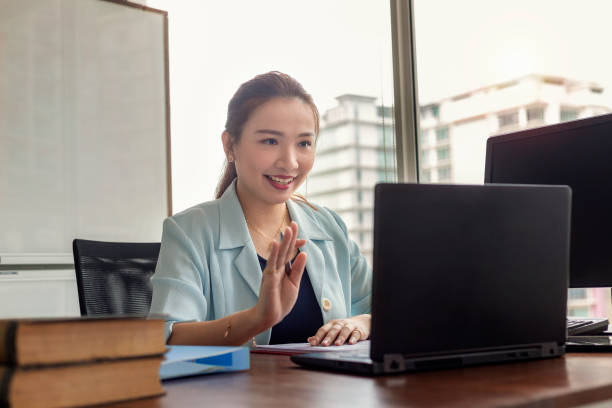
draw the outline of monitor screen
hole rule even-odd
[[[553,125],[489,138],[487,142],[485,173],[485,183],[546,184],[556,184],[569,185],[572,189],[572,210],[570,276],[570,287],[612,287],[612,114]]]

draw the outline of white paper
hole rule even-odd
[[[285,352],[290,353],[294,352],[298,353],[311,352],[345,351],[370,350],[370,340],[364,340],[353,345],[347,344],[339,346],[332,345],[330,346],[312,346],[308,343],[292,343],[268,345],[257,345],[254,349],[254,351],[270,352]]]

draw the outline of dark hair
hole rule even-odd
[[[289,75],[276,71],[272,71],[267,73],[258,75],[241,85],[228,104],[228,111],[225,130],[231,137],[234,142],[239,141],[244,125],[254,110],[263,104],[274,98],[298,98],[310,106],[313,112],[315,123],[315,136],[319,135],[319,112],[310,94],[305,91],[301,84]],[[217,187],[216,198],[221,196],[237,175],[234,162],[226,162],[224,170]]]

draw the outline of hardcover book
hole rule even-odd
[[[24,368],[20,367],[0,366],[0,406],[19,408],[71,407],[105,403],[163,395],[164,393],[158,373],[162,359],[162,355],[153,357],[134,358],[93,363],[70,364]]]
[[[100,317],[50,318],[0,320],[0,364],[24,367],[35,365],[44,365],[114,359],[150,355],[159,355],[165,353],[164,320],[160,318],[102,316]]]

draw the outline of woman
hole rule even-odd
[[[319,114],[311,96],[290,76],[277,72],[268,72],[242,84],[229,103],[226,129],[221,136],[227,164],[218,188],[216,200],[198,205],[166,219],[164,223],[161,249],[153,282],[152,312],[169,314],[166,333],[169,344],[240,345],[251,340],[261,344],[309,341],[311,345],[352,344],[370,337],[370,319],[371,271],[356,245],[348,237],[345,225],[333,211],[313,205],[295,193],[313,166],[319,126]]]

